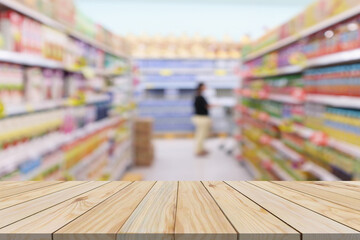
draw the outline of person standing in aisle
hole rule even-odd
[[[200,83],[197,88],[196,90],[196,94],[194,102],[195,115],[192,120],[194,124],[196,129],[195,131],[196,155],[199,156],[204,156],[208,155],[208,153],[204,148],[204,143],[205,141],[208,137],[210,132],[211,124],[211,120],[209,116],[209,110],[210,106],[207,101],[203,95],[204,91],[206,90],[206,86],[204,83]]]

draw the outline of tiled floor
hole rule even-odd
[[[251,176],[234,158],[229,156],[223,151],[219,149],[219,145],[223,142],[219,139],[212,139],[207,141],[207,149],[211,150],[211,154],[208,157],[198,158],[193,155],[194,143],[192,139],[176,139],[172,140],[155,140],[156,159],[153,165],[149,168],[133,168],[130,172],[143,174],[144,180],[175,181],[193,181],[206,180],[221,181],[226,180],[231,181],[252,180]]]

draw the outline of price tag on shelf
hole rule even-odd
[[[306,97],[306,93],[305,93],[304,89],[300,88],[296,88],[294,89],[293,89],[291,93],[292,97],[293,97],[298,100],[303,101],[305,101]]]
[[[161,76],[169,76],[173,75],[173,72],[171,70],[167,69],[161,69],[163,70],[159,70],[161,71],[159,72]]]
[[[225,76],[227,73],[227,71],[223,69],[219,69],[215,70],[215,75],[218,76]]]
[[[315,132],[310,138],[311,142],[319,146],[327,146],[329,142],[329,138],[326,133],[320,132]]]

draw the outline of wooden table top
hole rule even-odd
[[[360,182],[0,182],[0,239],[53,240],[80,240],[84,239],[95,240],[141,240],[170,240],[174,239],[187,240],[236,240],[356,240],[360,239]]]

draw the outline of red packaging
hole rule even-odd
[[[22,41],[22,26],[24,17],[21,15],[13,11],[9,10],[8,11],[2,12],[1,15],[1,29],[4,37],[4,41],[5,49],[9,51],[13,51],[20,52],[23,50]]]

